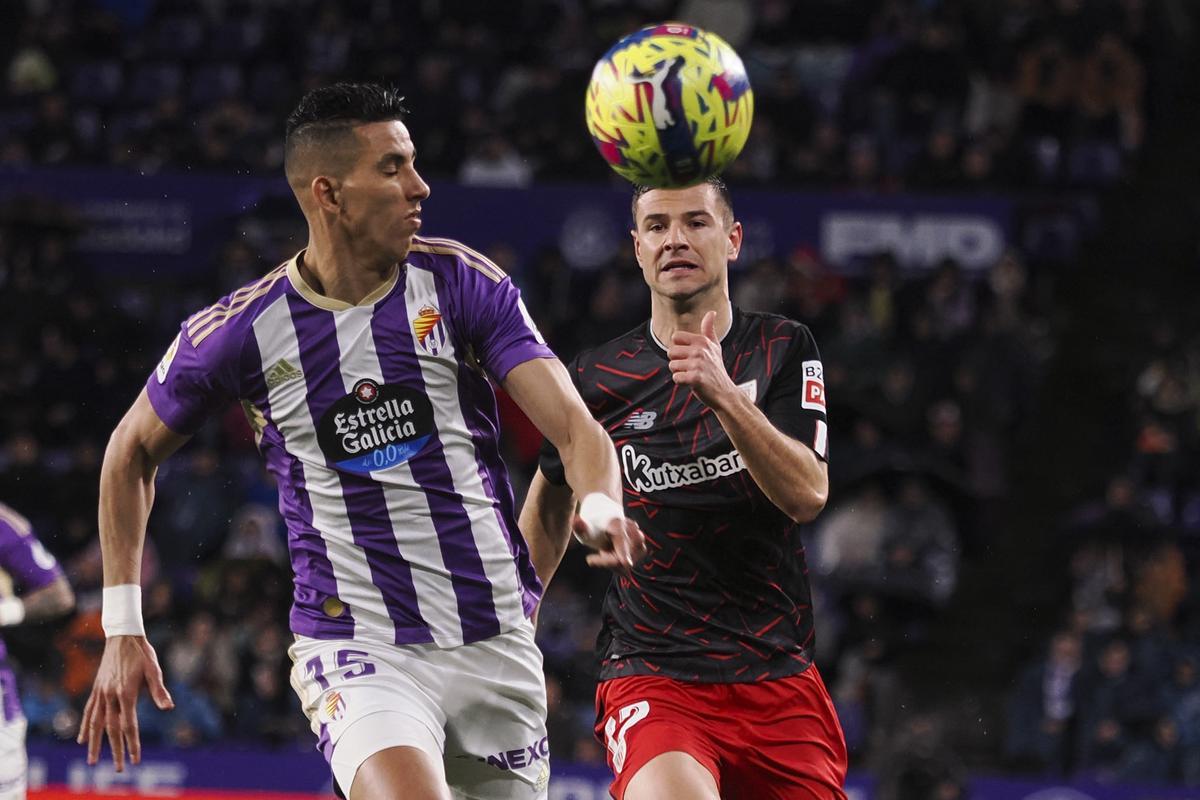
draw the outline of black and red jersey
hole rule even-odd
[[[647,324],[576,357],[570,366],[571,376],[593,415],[611,435],[621,466],[626,514],[647,534],[648,554],[629,577],[614,578],[604,601],[603,626],[597,645],[601,680],[629,675],[658,674],[699,682],[751,682],[799,673],[810,665],[813,647],[813,622],[806,562],[798,526],[763,495],[715,415],[691,391],[673,383],[665,350]],[[827,432],[822,364],[811,333],[803,324],[775,315],[735,310],[731,329],[721,342],[725,366],[736,385],[756,402],[776,428],[811,447],[824,460],[827,456]],[[566,479],[556,450],[546,443],[540,465],[549,481],[561,485]]]

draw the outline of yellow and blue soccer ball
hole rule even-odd
[[[588,129],[600,154],[618,174],[636,184],[654,187],[681,187],[695,184],[723,170],[738,156],[748,137],[753,115],[753,95],[742,61],[732,47],[715,34],[682,23],[665,23],[644,28],[621,39],[595,65],[587,91],[585,112]]]

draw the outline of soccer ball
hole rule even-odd
[[[726,168],[739,154],[749,135],[753,112],[753,96],[742,61],[732,47],[716,35],[685,24],[667,23],[644,28],[621,39],[595,65],[587,91],[585,110],[588,129],[601,155],[618,174],[634,183],[654,187],[681,187],[696,184]]]

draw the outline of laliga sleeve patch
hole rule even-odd
[[[175,337],[157,366],[156,371],[156,377],[159,384],[164,384],[171,365],[177,353],[181,334],[177,333]]]
[[[802,405],[804,409],[826,412],[826,402],[823,379],[823,370],[821,362],[817,360],[802,361],[803,382],[803,392]]]

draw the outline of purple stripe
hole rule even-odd
[[[327,763],[331,764],[333,754],[334,746],[329,734],[328,727],[326,723],[320,723],[317,748],[323,755]]]
[[[426,493],[443,560],[450,574],[458,605],[465,643],[482,640],[501,633],[493,599],[491,583],[486,576],[461,496],[456,490],[436,427],[426,447],[409,462],[413,477]],[[371,323],[385,382],[410,386],[423,393],[427,392],[408,322],[408,315],[403,293],[398,291],[378,306]],[[439,280],[439,302],[444,310],[452,307],[441,294]]]
[[[287,452],[283,438],[273,420],[257,339],[251,330],[244,346],[242,362],[243,375],[248,376],[246,383],[247,397],[263,414],[267,421],[259,445],[269,471],[275,476],[279,494],[279,510],[288,528],[288,548],[295,576],[293,602],[289,617],[290,629],[297,634],[318,639],[353,638],[354,621],[348,606],[341,617],[333,618],[325,614],[322,605],[325,597],[337,597],[336,581],[324,541],[313,525],[313,511],[299,460]]]
[[[494,393],[488,381],[461,361],[458,372],[458,382],[460,406],[474,444],[479,475],[487,496],[496,504],[496,517],[513,557],[522,591],[522,603],[526,617],[531,616],[541,598],[543,587],[535,572],[526,542],[520,534],[516,520],[515,503],[507,470],[500,454],[498,414]]]
[[[3,721],[10,722],[22,716],[22,713],[15,675],[10,668],[0,662],[0,710],[2,714]]]
[[[374,585],[380,590],[386,609],[395,627],[394,640],[397,644],[425,643],[434,641],[429,626],[420,614],[410,566],[400,553],[381,486],[375,480],[338,471],[337,475],[341,484],[347,511],[347,520],[355,543],[363,549]],[[288,300],[300,347],[300,359],[308,390],[308,403],[314,426],[318,425],[325,410],[347,394],[340,370],[340,356],[333,313],[314,307],[298,296],[289,293]]]

